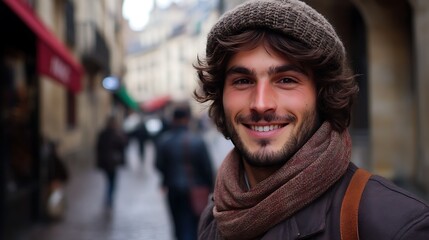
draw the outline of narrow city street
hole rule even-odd
[[[30,232],[24,234],[21,240],[145,240],[173,240],[172,228],[169,214],[163,193],[160,189],[160,178],[153,165],[154,157],[154,146],[149,142],[146,146],[145,158],[143,162],[139,158],[136,142],[131,142],[126,154],[127,158],[127,165],[121,169],[119,174],[115,207],[110,211],[106,210],[103,205],[104,181],[102,173],[94,167],[70,164],[71,180],[67,188],[67,211],[64,218],[60,221],[52,223],[41,222],[35,225]],[[230,149],[232,145],[213,129],[204,134],[213,157],[213,165],[216,170],[224,156]]]

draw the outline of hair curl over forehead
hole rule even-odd
[[[260,44],[264,44],[271,49],[302,67],[307,69],[315,82],[318,94],[317,99],[317,111],[322,121],[329,121],[335,131],[342,132],[350,125],[351,107],[358,90],[355,79],[351,72],[344,62],[339,62],[334,58],[325,55],[320,51],[312,49],[307,46],[303,43],[295,39],[276,32],[254,29],[223,39],[217,39],[218,43],[210,55],[203,58],[198,57],[197,62],[194,66],[197,71],[199,86],[194,92],[194,97],[199,103],[210,102],[209,109],[209,115],[212,119],[221,133],[227,138],[229,138],[225,123],[225,115],[222,100],[226,68],[232,56],[239,52],[254,49]]]

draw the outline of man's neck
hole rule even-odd
[[[246,180],[250,189],[257,184],[270,176],[280,168],[278,166],[274,167],[268,167],[264,168],[260,167],[255,167],[250,165],[244,160],[243,159],[244,173],[248,180],[244,179]]]

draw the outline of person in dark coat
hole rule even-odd
[[[113,207],[114,197],[116,186],[117,170],[119,166],[123,165],[125,162],[125,156],[124,150],[127,143],[127,140],[125,135],[120,128],[116,118],[113,116],[109,116],[106,122],[106,126],[101,130],[97,137],[96,150],[96,159],[98,168],[104,172],[106,179],[106,183],[105,206],[109,208]]]
[[[167,193],[168,204],[174,225],[174,229],[177,240],[193,240],[197,239],[197,229],[199,216],[192,209],[189,196],[191,185],[206,186],[211,191],[214,185],[212,164],[206,144],[201,135],[191,132],[188,125],[191,117],[189,106],[178,106],[173,113],[172,127],[158,139],[156,158],[156,167],[160,171],[162,178],[162,185]]]
[[[149,136],[149,135],[146,128],[145,123],[140,115],[140,113],[135,111],[131,109],[127,109],[127,114],[124,120],[123,126],[123,130],[127,137],[128,141],[128,143],[131,143],[134,138],[137,141],[139,156],[142,164],[144,162],[145,154],[146,141],[148,140]]]
[[[66,211],[66,186],[69,180],[69,171],[66,166],[58,151],[58,143],[54,141],[45,139],[42,151],[43,160],[47,162],[46,167],[47,193],[44,199],[44,205],[46,217],[50,220],[60,220],[64,215]]]
[[[58,143],[57,143],[53,141],[49,141],[45,144],[47,144],[47,160],[48,166],[47,164],[48,169],[47,174],[47,179],[49,183],[61,182],[61,184],[65,184],[68,182],[69,176],[69,172],[64,162],[61,158],[58,152]]]
[[[427,203],[379,176],[371,175],[365,170],[357,168],[351,161],[352,142],[348,129],[350,123],[351,107],[358,90],[354,76],[348,68],[344,46],[331,25],[322,15],[300,0],[254,0],[246,2],[224,14],[212,28],[208,35],[205,57],[201,57],[195,65],[198,75],[200,88],[195,91],[195,99],[201,103],[210,102],[209,113],[221,133],[233,142],[235,147],[226,157],[218,169],[213,198],[200,219],[199,239],[265,239],[317,239],[321,240],[358,239],[373,240],[409,239],[418,240],[429,239],[429,207]]]

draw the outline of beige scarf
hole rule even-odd
[[[214,193],[214,202],[215,206],[213,210],[221,235],[226,239],[254,239],[259,237],[271,228],[283,220],[288,218],[296,212],[306,206],[321,195],[341,177],[345,172],[349,163],[351,154],[351,139],[347,130],[342,133],[334,132],[329,123],[325,122],[299,151],[283,166],[268,178],[254,186],[249,192],[242,188],[243,182],[240,167],[241,158],[236,150],[231,151],[222,164],[218,172]]]

